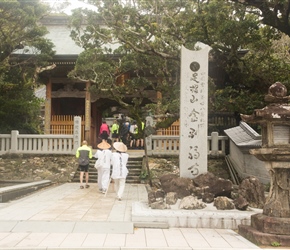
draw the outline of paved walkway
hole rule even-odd
[[[78,183],[67,183],[62,185],[50,187],[9,203],[0,203],[0,249],[37,249],[41,250],[70,249],[84,249],[88,250],[107,249],[126,249],[153,250],[157,249],[192,250],[235,249],[246,250],[259,248],[232,230],[196,228],[171,228],[167,229],[157,228],[136,228],[131,221],[132,202],[148,200],[145,186],[141,184],[126,184],[125,194],[121,202],[117,200],[113,191],[113,185],[111,183],[107,196],[98,192],[97,184],[91,184],[90,189],[80,189]]]

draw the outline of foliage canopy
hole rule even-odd
[[[221,83],[217,83],[217,79],[213,77],[209,95],[210,111],[234,111],[240,113],[250,113],[256,108],[260,108],[264,106],[263,98],[269,86],[275,82],[280,81],[289,85],[286,73],[289,69],[289,64],[281,58],[281,50],[277,41],[282,38],[282,34],[275,25],[262,26],[260,16],[246,5],[239,2],[264,2],[260,1],[181,0],[177,1],[136,0],[126,4],[116,0],[93,0],[89,2],[97,6],[99,11],[79,10],[75,11],[70,22],[73,28],[72,37],[80,45],[85,48],[85,52],[81,55],[76,67],[71,76],[85,80],[90,80],[93,84],[92,91],[98,91],[106,89],[108,94],[126,108],[131,107],[131,115],[140,117],[141,107],[146,96],[144,90],[151,89],[162,92],[162,99],[155,105],[146,105],[147,109],[156,114],[165,113],[178,113],[179,105],[179,73],[180,49],[182,45],[190,49],[198,49],[197,41],[208,45],[212,48],[210,58],[219,69],[225,70],[225,77]],[[125,80],[125,84],[115,85],[119,77],[129,72],[133,76]],[[136,98],[126,102],[124,94],[135,94]],[[113,55],[119,59],[113,60],[109,55]]]
[[[47,12],[48,8],[37,0],[33,0],[27,1],[23,0],[5,1],[0,1],[0,51],[0,111],[0,133],[7,133],[13,130],[19,130],[20,132],[33,133],[38,132],[40,121],[39,117],[40,107],[40,101],[34,95],[34,89],[37,78],[37,74],[46,64],[47,59],[51,58],[53,44],[45,39],[46,29],[40,26],[38,22]]]

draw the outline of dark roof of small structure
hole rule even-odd
[[[252,148],[261,147],[262,143],[261,138],[261,136],[246,123],[241,121],[239,126],[224,130],[224,131],[229,138],[239,147],[247,147]]]

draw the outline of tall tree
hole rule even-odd
[[[256,108],[261,108],[265,105],[264,100],[264,95],[267,91],[270,85],[277,81],[281,81],[289,88],[290,86],[288,76],[284,73],[289,71],[288,54],[287,48],[289,44],[282,32],[281,26],[275,24],[272,18],[273,23],[269,23],[269,17],[266,22],[262,16],[269,16],[268,10],[277,14],[277,19],[282,17],[274,11],[283,7],[286,12],[288,6],[285,1],[227,1],[231,3],[236,3],[236,9],[244,10],[244,15],[248,18],[252,18],[255,22],[256,35],[252,42],[244,44],[242,48],[248,50],[244,57],[237,58],[235,65],[227,64],[225,67],[229,76],[228,82],[226,84],[225,88],[220,89],[211,95],[211,102],[216,110],[224,110],[237,111],[240,113],[250,113]],[[235,32],[241,32],[238,27]],[[250,29],[255,27],[249,26]],[[234,31],[233,37],[236,36]],[[258,6],[262,8],[259,10]],[[262,9],[265,13],[261,11]]]
[[[176,113],[178,106],[173,102],[165,102],[170,96],[178,99],[178,91],[172,91],[178,87],[178,81],[179,55],[178,42],[170,41],[166,43],[166,37],[169,36],[165,31],[168,26],[169,21],[163,24],[157,15],[161,12],[152,8],[151,3],[140,1],[140,6],[123,6],[116,1],[101,1],[102,3],[96,3],[99,9],[98,13],[88,11],[76,12],[73,17],[72,24],[75,30],[72,34],[73,38],[82,46],[85,48],[85,52],[79,56],[75,69],[70,75],[85,80],[90,80],[93,84],[92,90],[98,93],[102,90],[102,95],[107,94],[113,99],[117,101],[120,105],[128,110],[131,117],[137,120],[141,127],[142,111],[141,107],[152,99],[152,90],[162,92],[163,95],[161,108],[166,112]],[[175,12],[173,14],[172,6],[165,6],[161,5],[167,12],[171,17]],[[83,20],[87,23],[86,27],[82,30]],[[156,109],[151,104],[150,109]],[[116,61],[111,59],[115,57]],[[126,76],[130,73],[130,77]]]
[[[130,5],[122,5],[122,1],[113,0],[111,1],[89,1],[94,4],[100,9],[97,13],[86,10],[75,12],[72,19],[72,25],[74,29],[72,36],[78,44],[85,48],[85,52],[81,55],[76,68],[72,75],[79,78],[92,81],[95,89],[105,89],[113,96],[118,96],[118,103],[124,101],[124,93],[141,90],[140,94],[144,94],[144,89],[152,88],[161,92],[163,96],[162,111],[167,112],[177,111],[179,107],[178,102],[179,92],[171,91],[179,88],[180,47],[183,45],[190,49],[198,49],[196,45],[197,40],[212,47],[211,56],[217,65],[226,70],[229,76],[224,86],[214,86],[213,95],[210,95],[213,110],[225,110],[241,112],[247,106],[252,109],[258,105],[262,105],[262,91],[267,88],[270,81],[281,72],[287,68],[282,62],[273,59],[273,50],[267,51],[273,41],[281,35],[274,29],[260,26],[259,18],[254,14],[249,13],[246,6],[227,1],[211,0],[189,0],[173,1],[140,0],[132,1]],[[136,77],[126,80],[124,85],[115,86],[116,78],[127,72],[136,72]],[[272,77],[266,62],[270,62],[276,73]],[[115,55],[120,60],[112,61],[107,54]],[[245,56],[240,56],[244,50],[252,51]],[[225,93],[231,95],[225,103]],[[248,105],[242,101],[244,96],[246,101],[253,105]],[[234,100],[241,96],[240,101],[236,104]],[[223,89],[227,87],[226,91],[220,91],[219,87]]]
[[[27,132],[36,133],[39,125],[40,103],[33,93],[37,78],[37,72],[43,70],[46,65],[47,58],[51,58],[53,46],[51,42],[45,39],[46,29],[39,25],[39,20],[48,12],[48,6],[41,4],[39,0],[32,0],[28,1],[24,0],[5,0],[0,2],[0,61],[0,133],[7,133],[15,129],[21,132]]]

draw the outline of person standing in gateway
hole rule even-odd
[[[121,201],[123,194],[125,186],[126,178],[128,174],[127,164],[129,156],[126,152],[127,150],[127,146],[122,142],[115,142],[113,145],[116,151],[112,153],[112,161],[111,159],[112,167],[112,173],[111,177],[114,181],[114,189],[117,195],[117,200]]]
[[[107,124],[105,119],[102,120],[102,125],[100,127],[99,136],[103,141],[103,139],[107,140],[110,135],[110,130],[108,124]]]
[[[90,160],[92,157],[92,150],[89,146],[88,148],[87,142],[85,139],[82,143],[82,146],[77,149],[76,153],[76,157],[78,160],[80,172],[80,188],[82,189],[84,188],[83,183],[83,177],[85,172],[85,177],[86,183],[85,187],[88,188],[89,188],[89,183],[88,185],[89,177],[89,171],[88,173]]]
[[[118,120],[114,120],[113,124],[111,128],[111,132],[112,136],[111,135],[112,139],[112,142],[116,142],[117,141],[118,143],[119,139],[119,125],[117,121]]]

